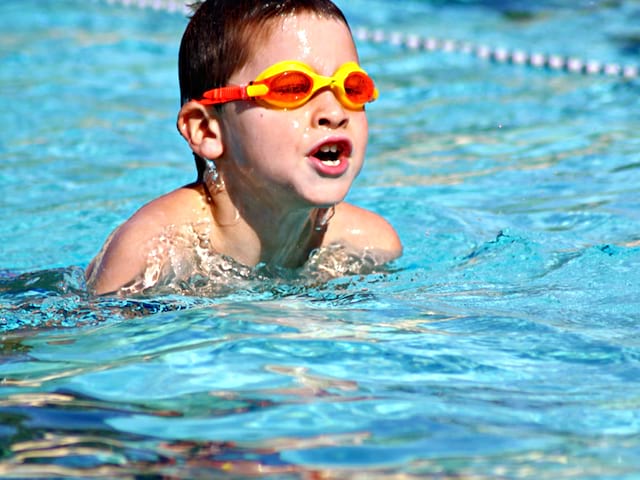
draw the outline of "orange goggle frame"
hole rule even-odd
[[[280,108],[296,108],[302,106],[320,89],[329,88],[346,108],[357,110],[378,97],[378,91],[373,81],[363,69],[355,62],[348,62],[344,64],[330,77],[320,75],[316,73],[307,65],[298,61],[284,61],[273,65],[264,71],[249,85],[221,87],[206,91],[198,102],[204,105],[220,104],[238,100],[245,100],[254,99],[269,106]]]

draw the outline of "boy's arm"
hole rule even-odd
[[[90,264],[86,272],[86,276],[89,289],[96,294],[112,293],[127,285],[145,273],[150,256],[161,254],[154,251],[158,240],[167,226],[175,219],[175,210],[180,206],[185,205],[185,202],[179,203],[173,199],[184,200],[185,195],[178,195],[173,192],[151,202],[140,209],[129,219],[112,233],[99,254]]]
[[[94,293],[99,295],[115,292],[132,281],[137,277],[144,273],[147,265],[148,249],[148,236],[136,229],[136,221],[134,217],[118,228],[107,241],[101,252],[89,265],[86,272],[88,287]]]
[[[202,209],[202,191],[190,184],[155,199],[142,207],[128,220],[110,235],[100,253],[88,266],[85,274],[89,289],[96,294],[113,293],[144,275],[152,255],[161,255],[157,248],[159,240],[168,227],[177,223],[198,223],[197,213]],[[153,258],[154,262],[162,260],[158,258]]]

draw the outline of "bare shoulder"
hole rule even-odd
[[[344,243],[360,250],[376,251],[383,256],[384,261],[389,261],[401,256],[403,248],[399,236],[391,224],[381,216],[373,212],[348,203],[342,202],[336,206],[335,214],[330,223],[324,243]]]
[[[202,221],[206,214],[206,203],[197,185],[188,185],[157,198],[143,206],[109,236],[101,251],[88,266],[86,274],[90,289],[98,294],[114,292],[131,281],[145,270],[149,254],[153,246],[153,240],[159,237],[169,226]]]

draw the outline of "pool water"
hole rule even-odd
[[[640,107],[640,80],[598,75],[583,75],[491,62],[459,52],[412,50],[387,42],[359,42],[361,61],[380,86],[381,98],[368,107],[371,131],[367,162],[348,199],[385,216],[397,228],[405,246],[404,256],[382,269],[355,272],[320,282],[308,275],[248,271],[227,291],[171,291],[132,298],[94,297],[87,292],[82,272],[109,233],[146,201],[195,178],[193,160],[174,126],[178,105],[176,53],[186,19],[181,12],[121,6],[122,2],[6,0],[0,3],[0,123],[0,217],[0,475],[4,478],[534,478],[640,478]],[[633,65],[640,64],[640,3],[636,1],[416,1],[349,0],[339,2],[353,26]]]

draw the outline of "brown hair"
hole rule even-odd
[[[339,8],[330,0],[205,0],[193,4],[194,13],[183,35],[179,52],[179,76],[181,104],[201,97],[204,92],[210,89],[225,86],[232,75],[245,64],[268,33],[273,20],[281,18],[285,15],[303,12],[316,14],[322,17],[341,21],[348,27],[348,22]],[[197,171],[200,180],[206,163],[196,154]]]

